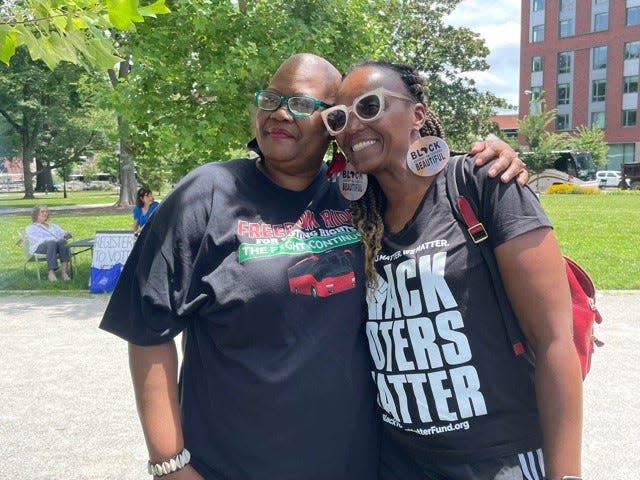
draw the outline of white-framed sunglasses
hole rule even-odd
[[[418,102],[404,95],[388,90],[383,87],[379,87],[375,89],[357,97],[351,106],[337,105],[322,111],[321,114],[322,119],[330,135],[334,136],[344,131],[347,125],[350,112],[353,112],[361,122],[366,123],[376,120],[382,116],[385,110],[385,96],[396,98],[411,102]]]

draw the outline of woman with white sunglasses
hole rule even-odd
[[[509,479],[573,479],[580,474],[582,391],[580,368],[572,337],[570,296],[563,261],[550,224],[532,192],[514,182],[503,184],[486,176],[486,167],[477,168],[468,159],[463,166],[490,242],[506,294],[525,337],[530,355],[515,355],[505,333],[499,302],[500,290],[493,287],[491,275],[479,249],[467,236],[466,226],[456,220],[454,208],[447,195],[448,149],[439,120],[425,106],[421,78],[412,67],[384,62],[366,62],[352,69],[343,79],[334,106],[320,113],[327,129],[337,140],[355,174],[369,177],[365,195],[351,203],[355,223],[363,238],[368,289],[369,318],[366,329],[384,427],[380,479],[504,480]]]

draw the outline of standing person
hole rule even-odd
[[[283,62],[266,90],[257,91],[256,142],[258,160],[241,159],[205,165],[189,173],[162,203],[141,234],[130,255],[99,327],[128,340],[131,373],[140,417],[150,456],[150,469],[159,474],[166,464],[167,479],[296,479],[369,480],[377,476],[379,438],[373,386],[364,331],[364,271],[360,238],[351,222],[348,205],[332,183],[327,181],[323,159],[330,139],[318,113],[331,104],[342,75],[327,61],[312,54],[298,54]],[[492,143],[484,152],[488,161],[496,152],[492,145],[508,151],[496,169],[517,172],[522,166],[505,143]],[[174,337],[184,330],[184,358],[177,387],[178,365]]]
[[[337,106],[322,111],[323,119],[355,170],[369,175],[367,193],[352,206],[354,222],[362,233],[369,286],[367,333],[384,424],[381,479],[559,479],[580,474],[582,387],[580,368],[572,337],[570,296],[563,261],[550,224],[533,193],[513,182],[503,184],[486,176],[486,169],[465,165],[479,199],[479,217],[484,221],[507,295],[535,358],[535,365],[523,356],[515,356],[509,344],[491,277],[478,247],[467,238],[466,228],[456,221],[446,191],[446,160],[427,176],[416,175],[410,152],[443,146],[435,137],[444,137],[441,125],[425,105],[420,77],[412,67],[384,62],[367,62],[352,69],[344,78],[336,99]]]
[[[152,214],[159,205],[159,203],[155,201],[152,191],[147,188],[143,187],[138,190],[136,197],[136,206],[132,209],[133,220],[134,218],[132,229],[135,235],[139,235],[142,229]]]
[[[60,258],[60,262],[61,278],[65,281],[71,280],[68,271],[68,267],[70,259],[70,249],[67,243],[67,239],[71,238],[72,234],[55,224],[48,223],[49,211],[47,205],[36,205],[32,211],[32,219],[33,223],[25,228],[25,232],[29,246],[29,253],[46,254],[48,270],[48,280],[52,282],[58,281],[55,271],[58,270],[58,255]]]

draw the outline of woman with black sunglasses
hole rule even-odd
[[[381,62],[367,62],[352,69],[343,80],[334,106],[321,112],[326,127],[345,152],[353,175],[369,175],[365,195],[351,203],[354,220],[363,238],[369,319],[366,327],[383,424],[381,479],[499,480],[504,479],[574,479],[580,472],[582,389],[580,366],[572,338],[570,294],[563,261],[550,224],[532,191],[513,182],[501,183],[486,176],[486,167],[475,167],[469,158],[450,162],[442,125],[425,106],[420,75],[410,66]],[[466,184],[488,236],[469,238],[464,224],[456,220],[457,208],[453,206],[447,175],[461,160]],[[523,343],[509,344],[499,303],[506,292],[532,356],[522,355]],[[492,275],[475,240],[490,242],[503,285],[492,286]]]

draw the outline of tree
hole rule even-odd
[[[0,8],[0,61],[8,65],[19,46],[26,46],[33,60],[41,60],[52,70],[59,62],[64,61],[83,66],[88,69],[97,68],[104,71],[120,60],[111,36],[113,30],[133,30],[136,23],[142,23],[145,17],[152,17],[170,12],[162,0],[158,0],[146,6],[140,6],[138,0],[96,0],[76,1],[54,0],[5,0]]]
[[[100,96],[119,118],[121,172],[121,205],[131,200],[123,197],[134,188],[134,169],[148,181],[168,173],[171,180],[176,180],[193,167],[204,162],[240,154],[251,133],[251,116],[247,108],[251,103],[251,92],[265,85],[270,75],[285,57],[298,51],[311,51],[327,57],[343,70],[365,58],[385,58],[413,63],[428,73],[427,89],[432,108],[444,121],[450,142],[466,147],[470,139],[489,130],[488,119],[494,108],[505,104],[491,95],[478,92],[472,81],[462,76],[464,71],[485,69],[487,51],[478,36],[468,30],[443,26],[443,18],[459,2],[358,0],[317,2],[309,0],[260,2],[256,1],[234,2],[226,0],[195,0],[187,2],[172,1],[174,13],[160,19],[152,26],[145,22],[138,25],[138,29],[109,37],[125,56],[133,58],[133,71],[129,73],[130,62],[120,62],[120,74],[110,71],[111,84],[118,87]],[[15,1],[26,6],[33,3]]]
[[[598,166],[606,164],[606,157],[608,146],[604,139],[604,132],[598,127],[589,128],[584,126],[578,126],[572,134],[565,132],[558,133],[547,131],[549,127],[555,119],[557,110],[553,109],[545,111],[544,93],[540,97],[531,101],[532,106],[530,114],[523,117],[518,124],[519,133],[524,138],[529,150],[526,160],[529,170],[533,173],[538,173],[551,166],[558,156],[552,152],[558,150],[564,150],[568,148],[577,151],[586,151],[590,152],[595,165]]]
[[[118,144],[119,181],[120,185],[119,198],[117,204],[122,207],[128,207],[135,204],[136,196],[136,184],[135,171],[132,156],[129,122],[123,117],[122,113],[117,112]],[[116,89],[122,81],[126,80],[131,70],[132,62],[129,55],[122,61],[118,63],[118,73],[113,69],[108,69],[108,75],[111,86]]]
[[[443,123],[448,141],[456,149],[466,149],[470,141],[476,140],[478,136],[495,132],[496,126],[489,120],[497,109],[509,107],[507,102],[488,92],[480,92],[466,72],[488,70],[486,59],[489,51],[480,35],[467,28],[457,28],[444,24],[445,17],[455,9],[460,0],[413,0],[393,3],[395,9],[389,14],[395,18],[389,19],[395,27],[390,38],[392,45],[393,57],[402,62],[412,64],[422,71],[426,79],[426,92],[430,103],[429,107],[436,113]]]
[[[244,11],[228,0],[182,2],[172,5],[173,14],[159,19],[154,29],[142,24],[136,33],[123,36],[122,51],[131,55],[134,65],[127,78],[120,81],[117,89],[103,97],[127,122],[130,128],[130,149],[135,152],[136,171],[152,171],[157,164],[168,165],[170,173],[168,180],[177,180],[194,167],[207,161],[229,158],[245,151],[244,145],[251,135],[251,121],[249,109],[254,91],[265,86],[269,78],[284,58],[298,51],[312,51],[328,58],[342,58],[345,66],[364,56],[364,51],[376,51],[375,42],[382,43],[382,38],[376,39],[367,24],[364,5],[371,3],[363,0],[347,2],[332,0],[325,2],[301,1],[248,2]]]
[[[22,155],[25,190],[25,198],[33,198],[33,177],[31,166],[35,159],[37,178],[36,191],[51,191],[53,187],[51,170],[57,168],[67,170],[72,163],[81,161],[82,155],[91,149],[100,148],[96,141],[103,137],[89,127],[84,118],[88,107],[80,97],[78,87],[82,73],[80,68],[70,64],[61,64],[53,70],[48,69],[42,62],[30,60],[27,50],[21,47],[13,57],[8,68],[0,63],[0,116],[14,132],[14,145],[20,149]]]
[[[127,78],[120,81],[116,90],[103,96],[104,100],[128,122],[130,137],[129,149],[135,153],[136,172],[151,172],[157,167],[170,175],[168,180],[177,180],[192,168],[205,162],[243,154],[246,142],[251,136],[251,116],[252,92],[266,85],[270,76],[286,57],[296,52],[309,51],[329,58],[341,71],[367,58],[412,62],[429,73],[427,84],[429,97],[436,112],[444,121],[450,140],[467,148],[469,132],[474,136],[492,130],[487,118],[503,103],[491,95],[478,92],[472,81],[460,77],[461,72],[486,68],[485,57],[488,51],[477,35],[468,30],[443,26],[444,15],[453,9],[458,0],[413,2],[373,0],[324,1],[300,0],[293,2],[286,0],[233,2],[226,0],[196,0],[187,2],[171,2],[172,14],[158,19],[154,24],[140,24],[136,32],[123,35],[120,50],[133,58],[133,67]],[[425,39],[419,44],[414,38]]]
[[[556,117],[556,109],[545,110],[546,102],[544,98],[544,93],[538,98],[532,99],[530,103],[532,107],[529,114],[524,116],[518,123],[518,132],[525,139],[525,144],[530,151],[535,151],[543,140],[543,136]]]
[[[585,126],[579,126],[575,131],[569,142],[570,148],[577,151],[588,151],[591,155],[595,166],[597,167],[606,165],[607,161],[607,153],[609,148],[604,136],[604,131],[596,126],[589,128]]]

